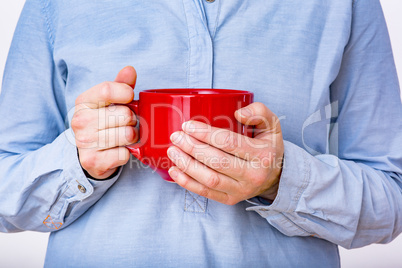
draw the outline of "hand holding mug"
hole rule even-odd
[[[181,129],[182,124],[189,120],[198,120],[215,127],[229,130],[240,134],[247,135],[251,137],[253,133],[253,129],[242,124],[237,121],[234,114],[237,109],[247,106],[253,101],[253,93],[242,90],[218,89],[174,88],[166,89],[153,89],[145,90],[139,93],[139,99],[127,104],[135,113],[138,119],[139,125],[139,143],[133,144],[127,146],[131,153],[143,163],[147,165],[159,174],[164,180],[173,182],[168,172],[169,168],[173,166],[173,162],[167,157],[167,150],[172,144],[170,137],[173,133]]]
[[[282,166],[284,147],[280,124],[277,116],[261,103],[253,103],[237,111],[235,115],[237,120],[243,124],[255,126],[255,134],[252,138],[224,129],[216,128],[197,121],[190,121],[183,124],[182,131],[173,133],[171,137],[173,144],[168,150],[168,155],[176,166],[169,169],[169,174],[176,183],[190,191],[210,199],[229,205],[233,205],[243,200],[258,196],[271,200],[275,199],[278,189]]]
[[[80,162],[83,169],[91,176],[97,179],[104,179],[110,176],[121,166],[128,162],[130,155],[129,150],[123,146],[137,142],[137,134],[134,127],[136,123],[136,116],[125,104],[130,103],[134,97],[133,89],[137,78],[136,72],[133,67],[125,67],[119,73],[114,82],[105,82],[95,86],[78,96],[76,100],[75,112],[71,124],[75,137]]]

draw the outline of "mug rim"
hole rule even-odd
[[[150,94],[167,95],[176,96],[180,95],[185,96],[223,96],[238,95],[253,94],[252,92],[244,90],[230,89],[205,88],[165,88],[161,89],[149,89],[141,91],[140,94]],[[203,91],[209,91],[209,93],[200,94],[197,92],[202,92]],[[195,94],[196,91],[197,93]]]

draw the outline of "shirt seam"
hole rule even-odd
[[[47,28],[48,38],[48,40],[52,50],[54,50],[54,36],[52,33],[52,28],[53,28],[50,21],[48,13],[48,8],[49,4],[48,2],[46,3],[42,0],[41,0],[42,8],[42,12],[44,16]]]
[[[191,54],[191,42],[190,38],[189,25],[186,12],[186,8],[183,0],[182,2],[183,10],[185,17],[185,19],[187,27],[188,45],[188,53],[187,68],[186,83],[187,88],[189,88],[190,82],[190,78],[191,72],[190,68]]]
[[[48,212],[49,215],[54,215],[53,212],[54,214],[53,210],[54,210],[57,205],[58,207],[59,202],[61,199],[69,189],[70,187],[70,185],[67,185],[66,189],[64,189],[60,195],[52,205],[49,211]]]
[[[297,188],[296,194],[292,197],[294,198],[289,198],[290,200],[288,205],[282,209],[282,211],[291,212],[295,212],[297,208],[297,205],[304,191],[307,187],[309,183],[310,173],[310,161],[308,157],[303,153],[302,152],[303,164],[303,176],[302,181],[300,186],[296,186]],[[277,196],[273,203],[271,204],[271,208],[272,210],[281,211],[281,209],[277,209],[277,207],[280,202],[282,195],[283,188],[279,187]],[[286,178],[289,179],[295,179],[293,178]],[[286,168],[286,163],[285,163],[285,167],[283,168]],[[286,155],[285,157],[285,161],[286,161]]]
[[[219,1],[218,4],[218,9],[215,22],[214,28],[213,32],[211,36],[211,41],[215,41],[214,40],[216,33],[219,23],[220,14],[221,10],[221,1]]]
[[[315,233],[310,232],[296,224],[288,217],[283,213],[282,212],[280,213],[285,219],[286,220],[292,224],[301,231],[310,235],[312,235]]]
[[[295,211],[298,203],[300,199],[302,194],[307,187],[309,183],[310,171],[310,162],[308,158],[307,158],[305,154],[303,154],[303,162],[305,170],[304,173],[304,177],[303,182],[297,193],[294,198],[295,206]]]

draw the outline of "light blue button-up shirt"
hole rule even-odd
[[[252,0],[217,0],[212,3],[195,0],[116,1],[28,0],[16,30],[4,75],[0,104],[0,230],[7,233],[28,230],[51,232],[45,266],[53,267],[336,267],[340,265],[337,245],[349,248],[392,241],[402,230],[402,109],[397,78],[386,25],[378,0]],[[120,69],[132,64],[139,74],[135,94],[144,89],[183,87],[243,89],[254,92],[256,101],[262,102],[280,117],[285,143],[285,159],[277,197],[271,205],[257,198],[230,207],[191,193],[175,184],[165,182],[150,169],[133,159],[111,180],[97,181],[86,178],[80,166],[72,132],[69,127],[76,97],[94,85],[112,80]]]

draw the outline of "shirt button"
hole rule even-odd
[[[83,193],[86,193],[86,189],[83,185],[79,184],[78,187],[79,191]]]
[[[205,0],[209,3],[212,3],[216,1],[214,0]]]

